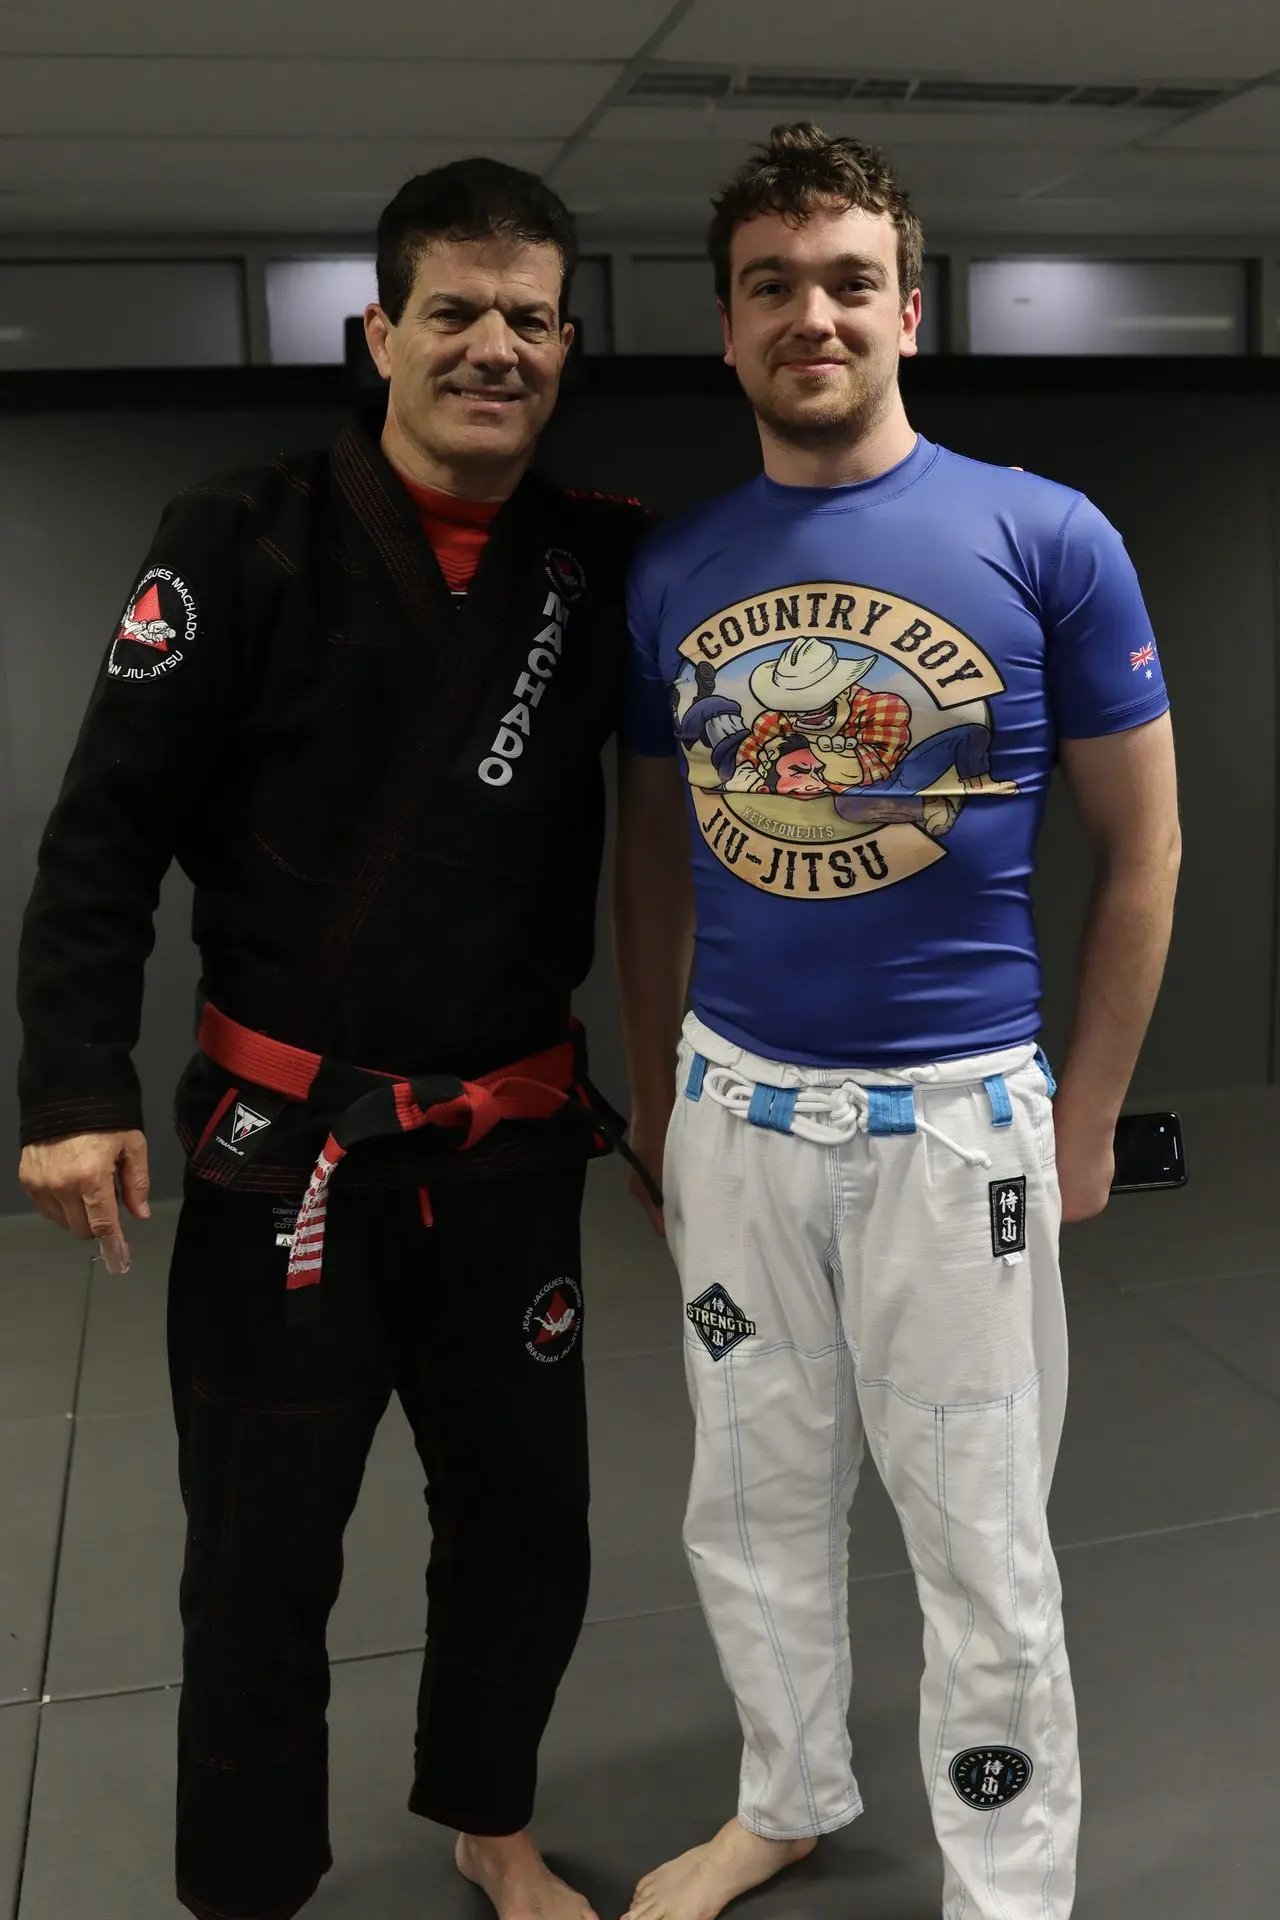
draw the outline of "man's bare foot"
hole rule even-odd
[[[549,1870],[527,1834],[498,1838],[459,1835],[455,1857],[460,1874],[487,1894],[500,1920],[599,1920],[591,1906]]]
[[[640,1883],[624,1920],[714,1920],[729,1903],[811,1854],[818,1843],[813,1837],[782,1842],[765,1839],[750,1833],[737,1819],[729,1822],[709,1844],[693,1850],[657,1870]]]

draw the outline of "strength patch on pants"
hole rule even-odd
[[[997,1745],[966,1750],[955,1757],[948,1772],[958,1796],[968,1805],[978,1810],[1002,1807],[1020,1794],[1030,1782],[1033,1770],[1031,1760],[1020,1751],[1007,1746]]]
[[[989,1183],[989,1198],[993,1255],[999,1256],[1026,1251],[1026,1176],[1018,1176]]]
[[[756,1334],[756,1324],[745,1316],[722,1287],[715,1286],[685,1308],[687,1317],[713,1360],[719,1361],[742,1342]]]

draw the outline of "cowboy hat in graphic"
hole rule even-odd
[[[817,636],[800,636],[776,660],[760,665],[750,676],[749,685],[753,697],[768,711],[795,713],[818,713],[863,676],[876,661],[876,654],[852,658],[840,656],[834,646]]]

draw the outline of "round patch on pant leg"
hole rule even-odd
[[[1033,1769],[1031,1761],[1023,1752],[1005,1745],[993,1745],[966,1750],[955,1757],[949,1770],[949,1777],[957,1793],[966,1804],[976,1809],[1003,1807],[1020,1794],[1031,1780]]]
[[[542,1363],[554,1363],[566,1357],[577,1344],[582,1324],[582,1294],[576,1281],[566,1276],[547,1283],[541,1290],[524,1317],[525,1347],[532,1358]]]

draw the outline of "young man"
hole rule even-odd
[[[569,1000],[590,965],[604,818],[600,750],[612,729],[622,664],[625,567],[643,518],[633,506],[565,495],[527,472],[572,339],[564,316],[576,242],[565,206],[535,177],[477,159],[412,180],[383,213],[367,338],[388,391],[371,419],[345,427],[331,448],[196,485],[169,506],[111,644],[44,844],[21,951],[23,1182],[42,1213],[121,1255],[115,1179],[131,1214],[146,1217],[146,1155],[133,1048],[158,885],[175,856],[194,882],[204,1002],[199,1052],[178,1092],[178,1126],[191,1159],[170,1284],[170,1360],[187,1520],[177,1848],[178,1895],[194,1913],[222,1920],[283,1920],[305,1904],[328,1866],[325,1630],[370,1440],[393,1391],[400,1395],[426,1470],[433,1539],[412,1810],[459,1830],[458,1863],[507,1920],[591,1920],[588,1905],[548,1872],[527,1835],[540,1739],[584,1616],[590,1570],[579,1222],[585,1160],[595,1148]]]
[[[902,191],[871,151],[806,125],[779,129],[719,199],[710,233],[726,350],[758,418],[764,475],[648,537],[631,572],[634,688],[623,753],[617,933],[632,1079],[634,1147],[655,1171],[665,1158],[665,1223],[685,1287],[687,1372],[698,1421],[687,1550],[746,1736],[738,1814],[714,1840],[641,1883],[629,1920],[707,1920],[863,1810],[849,1759],[848,1511],[866,1441],[898,1509],[926,1621],[920,1752],[945,1874],[945,1920],[1066,1920],[1072,1902],[1080,1794],[1059,1579],[1044,1516],[1065,1405],[1066,1345],[1057,1230],[1105,1207],[1112,1170],[1112,1135],[1165,961],[1180,844],[1166,694],[1142,597],[1119,537],[1088,500],[1039,478],[980,465],[925,442],[907,423],[896,373],[916,346],[922,235]],[[1058,753],[1097,862],[1081,953],[1076,1020],[1058,1097],[1036,1044],[1040,977],[1027,884],[1050,771]],[[673,1094],[670,1061],[684,1003],[690,940],[689,833],[696,895],[696,957]]]

